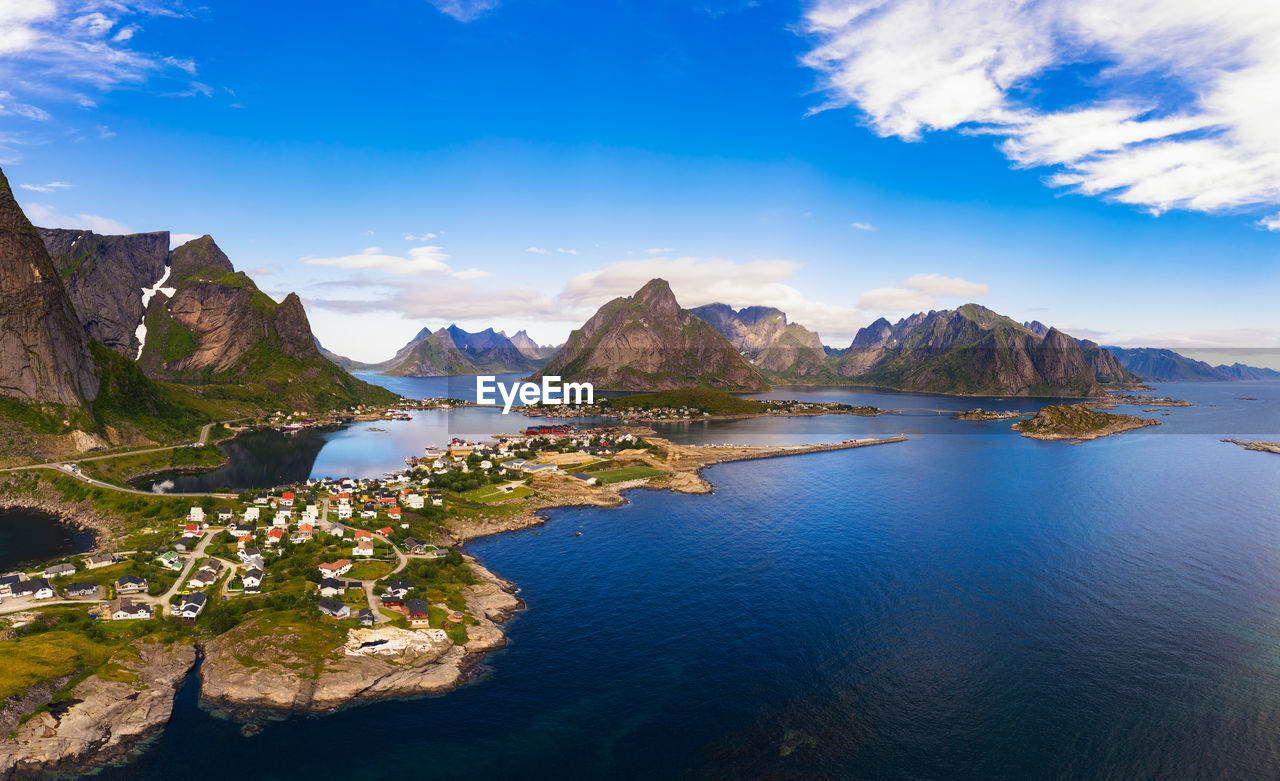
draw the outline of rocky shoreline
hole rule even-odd
[[[477,624],[467,626],[468,640],[464,645],[454,645],[444,630],[377,627],[350,630],[344,645],[319,659],[306,658],[287,645],[297,638],[290,634],[260,634],[254,620],[205,644],[200,702],[236,720],[250,721],[271,713],[325,713],[374,700],[438,694],[456,689],[470,680],[482,654],[505,646],[507,638],[498,626],[524,607],[513,584],[494,575],[469,555],[466,560],[481,582],[466,589],[467,606]]]
[[[138,660],[118,662],[119,670],[110,680],[92,674],[74,687],[60,709],[39,710],[13,730],[9,738],[0,744],[0,779],[39,778],[55,772],[72,773],[120,760],[165,726],[171,718],[176,691],[195,664],[195,648],[187,644],[137,644]],[[41,706],[26,702],[33,710]],[[38,699],[46,701],[51,692]]]
[[[0,484],[0,509],[26,509],[44,512],[57,518],[60,522],[93,534],[94,541],[85,553],[95,552],[101,549],[105,540],[109,539],[115,529],[109,521],[96,513],[89,502],[75,503],[51,496],[45,490],[36,495],[12,492],[5,484]]]
[[[1234,444],[1242,447],[1247,450],[1273,453],[1280,454],[1280,442],[1247,441],[1231,438],[1221,440],[1222,442]]]

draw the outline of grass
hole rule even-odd
[[[103,481],[122,485],[139,475],[176,470],[214,469],[224,465],[227,457],[216,446],[208,445],[201,447],[182,447],[162,452],[127,455],[101,460],[84,461],[81,465],[90,476]]]
[[[84,633],[68,630],[53,630],[32,636],[0,641],[0,702],[23,694],[31,687],[100,666],[110,658],[115,649],[110,643],[92,640]]]
[[[532,490],[524,486],[517,486],[512,492],[508,493],[498,490],[498,486],[488,485],[459,494],[460,497],[469,501],[487,504],[515,498],[522,498],[533,494]]]
[[[352,568],[343,578],[350,580],[374,580],[382,578],[390,572],[395,566],[389,562],[379,561],[362,561],[353,564]]]
[[[602,485],[661,476],[667,473],[660,470],[644,466],[632,466],[595,472],[591,473]]]

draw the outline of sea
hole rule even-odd
[[[1163,424],[1081,444],[1023,439],[1004,421],[967,423],[937,410],[991,409],[1033,411],[1046,400],[962,398],[830,388],[779,388],[767,396],[876,405],[905,412],[877,417],[841,415],[658,424],[661,435],[686,443],[784,444],[906,433],[906,443],[711,466],[705,473],[715,492],[694,496],[637,488],[622,507],[553,509],[545,526],[473,541],[465,547],[495,573],[518,583],[529,608],[506,624],[509,646],[484,658],[475,681],[443,696],[366,704],[328,715],[263,720],[255,732],[199,706],[197,675],[180,689],[171,725],[129,763],[102,773],[108,779],[334,778],[583,779],[992,779],[1269,778],[1280,776],[1280,457],[1222,442],[1223,437],[1280,441],[1280,383],[1163,383],[1154,393],[1193,401],[1194,407],[1119,408]],[[361,424],[266,446],[237,451],[249,482],[274,483],[280,475],[382,474],[455,432],[517,430],[529,421],[490,409],[414,413],[414,421]],[[368,376],[408,395],[439,395],[440,381]]]

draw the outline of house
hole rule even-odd
[[[267,505],[270,501],[270,497],[265,494],[259,494],[254,497],[254,504],[259,505]]]
[[[55,591],[45,578],[37,578],[18,582],[12,585],[11,590],[14,597],[30,597],[35,600],[49,599],[55,597]]]
[[[406,600],[405,607],[405,612],[411,627],[422,627],[429,626],[429,610],[426,602],[421,599],[414,598]]]
[[[208,600],[207,596],[202,592],[195,592],[183,597],[176,614],[182,617],[192,619],[196,618],[202,611],[206,605]]]
[[[139,619],[144,620],[152,618],[154,614],[151,606],[143,603],[136,603],[123,598],[117,598],[109,603],[108,612],[111,620],[128,620]]]
[[[325,578],[319,582],[319,593],[324,597],[330,597],[339,596],[346,592],[348,582],[333,578]]]
[[[404,496],[404,504],[411,509],[423,509],[425,502],[424,497],[416,493],[412,493]]]
[[[112,554],[96,554],[88,556],[85,560],[85,567],[88,569],[96,569],[102,567],[108,566],[116,562],[116,557]]]
[[[277,545],[281,543],[284,537],[285,530],[281,528],[273,528],[267,533],[266,543],[269,545]]]
[[[424,546],[423,555],[427,558],[431,559],[442,558],[446,555],[447,551],[446,549],[434,546]]]
[[[291,519],[291,512],[284,510],[276,512],[271,525],[276,528],[286,528],[290,525]]]
[[[234,525],[228,530],[232,536],[241,539],[252,537],[256,532],[256,524],[252,523],[240,523]]]
[[[350,615],[350,608],[346,605],[331,599],[321,599],[318,604],[319,610],[324,614],[336,620],[347,619]]]
[[[388,509],[388,514],[391,520],[395,521],[399,521],[402,516],[402,509],[397,506]]]
[[[184,525],[183,537],[200,537],[202,534],[202,530],[200,524],[194,523],[188,523]]]
[[[389,581],[387,585],[386,593],[395,596],[405,596],[410,589],[413,588],[413,584],[407,581],[397,579]]]
[[[260,517],[260,511],[258,507],[254,506],[246,508],[243,514],[243,519],[246,523],[251,522],[256,522]]]
[[[363,518],[369,519],[376,518],[378,513],[377,506],[372,503],[367,503],[363,505],[360,515]]]
[[[358,612],[359,623],[363,626],[372,626],[375,622],[375,617],[373,611],[369,608],[361,608]]]
[[[354,537],[357,541],[364,540],[372,540],[373,534],[367,530],[359,529],[354,531]]]
[[[347,528],[341,524],[332,524],[329,528],[327,533],[332,536],[341,538],[346,536]]]
[[[580,472],[578,473],[573,473],[571,476],[583,482],[587,485],[595,485],[598,483],[598,479],[593,475]]]
[[[320,564],[318,568],[323,576],[330,577],[337,577],[346,574],[352,568],[352,561],[345,559],[340,559],[334,562]]]
[[[132,575],[124,575],[115,582],[115,586],[117,594],[129,594],[142,593],[148,591],[148,584],[147,579]]]
[[[370,540],[359,540],[356,545],[352,550],[352,556],[371,557],[374,555],[374,543]]]
[[[396,596],[389,594],[381,596],[381,603],[384,608],[398,608],[404,605],[404,596]]]
[[[229,507],[219,507],[216,512],[217,518],[220,522],[229,522],[233,516],[233,510]]]
[[[188,518],[189,522],[201,525],[203,525],[205,521],[205,514],[203,508],[199,506],[192,506],[189,511]]]
[[[352,508],[350,504],[340,504],[337,509],[337,515],[340,520],[349,520],[352,516]]]
[[[219,577],[219,572],[207,566],[202,566],[187,580],[187,586],[192,589],[201,589],[206,588],[215,584]]]
[[[262,555],[260,549],[253,547],[247,547],[237,551],[237,557],[244,563],[248,563],[254,559],[262,559]]]
[[[183,567],[183,563],[177,551],[167,551],[157,556],[157,561],[161,566],[174,571],[181,571]]]
[[[22,575],[15,573],[2,576],[0,576],[0,594],[10,594],[12,586],[22,581]]]
[[[407,536],[403,542],[403,547],[406,552],[413,554],[420,554],[426,552],[426,544],[423,542]]]
[[[245,594],[259,593],[264,574],[262,569],[257,568],[250,568],[244,574],[242,578]]]
[[[295,496],[293,492],[286,491],[282,495],[279,504],[283,507],[292,507],[293,505]]]
[[[295,543],[301,543],[309,541],[314,537],[314,527],[309,523],[303,522],[291,536],[291,542]]]
[[[67,563],[63,563],[50,566],[44,570],[43,574],[45,578],[53,578],[67,576],[75,573],[77,570],[74,565]]]
[[[384,536],[391,534],[393,531],[393,527],[383,527],[376,530],[377,534]]]
[[[99,592],[99,586],[94,583],[76,583],[67,587],[66,594],[69,597],[90,597],[97,596]]]
[[[379,494],[377,498],[377,503],[381,505],[392,505],[396,503],[396,497],[392,494]]]

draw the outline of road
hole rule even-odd
[[[82,472],[62,468],[63,461],[51,464],[45,464],[11,468],[0,471],[11,471],[33,469],[49,469],[82,481],[96,487],[143,496],[188,497],[211,497],[223,499],[235,499],[237,494],[213,493],[190,493],[168,492],[160,494],[150,491],[141,490],[109,483],[92,478]]]
[[[118,452],[95,456],[78,457],[27,465],[3,468],[0,472],[18,471],[35,468],[58,468],[61,464],[73,462],[95,461],[135,455],[162,452],[188,447],[201,447],[207,443],[209,434],[214,426],[246,419],[245,417],[223,421],[217,421],[206,424],[201,428],[199,438],[193,442]]]

